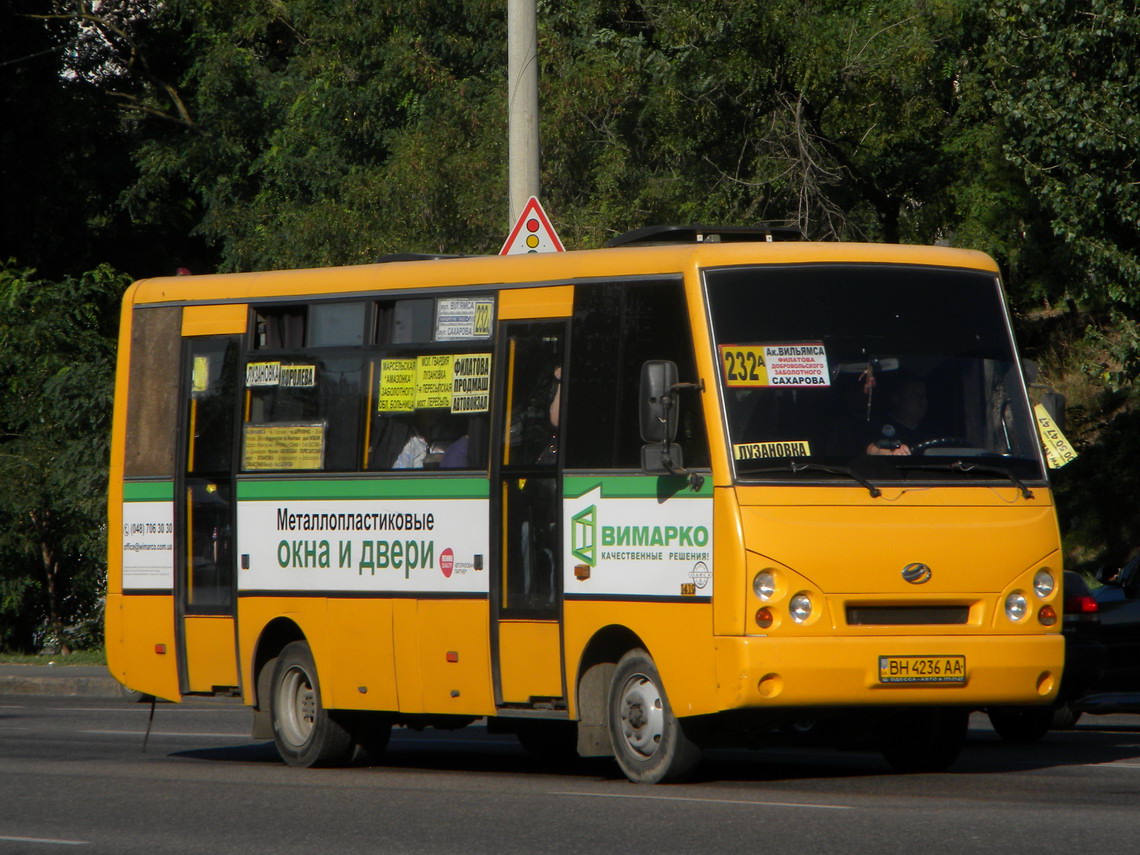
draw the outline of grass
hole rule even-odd
[[[105,652],[101,649],[88,651],[76,651],[65,656],[57,655],[33,654],[16,654],[0,652],[0,664],[46,665],[50,663],[58,666],[63,665],[106,665]]]

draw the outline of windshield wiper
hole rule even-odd
[[[918,464],[906,462],[899,458],[895,459],[900,468],[934,470],[950,470],[967,474],[973,472],[1002,475],[1016,486],[1021,492],[1022,497],[1026,499],[1035,498],[1033,493],[1009,468],[983,463],[967,462],[960,459],[946,463],[934,462]]]
[[[743,474],[758,474],[768,472],[788,472],[797,473],[805,471],[821,471],[831,474],[844,475],[854,480],[869,491],[871,498],[878,498],[881,494],[881,490],[870,482],[847,467],[833,466],[816,463],[808,463],[793,461],[787,466],[770,466],[747,469]]]

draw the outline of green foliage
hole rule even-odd
[[[1083,456],[1057,474],[1058,495],[1069,550],[1084,561],[1121,561],[1140,546],[1140,514],[1130,499],[1140,488],[1135,439],[1140,347],[1140,171],[1135,154],[1140,137],[1140,19],[1136,0],[1003,0],[987,6],[988,39],[984,48],[982,97],[996,120],[992,148],[1000,151],[1021,185],[1009,178],[993,185],[1017,191],[1006,213],[1008,254],[1015,297],[1030,318],[1050,380],[1069,396],[1073,416],[1071,433]],[[996,198],[989,211],[1001,211]]]
[[[119,111],[125,99],[107,94],[116,73],[139,74],[141,64],[124,65],[133,47],[117,35],[116,8],[137,16],[159,0],[0,0],[0,65],[5,79],[0,91],[0,261],[12,258],[50,278],[60,278],[107,262],[140,276],[174,272],[177,266],[203,267],[211,253],[189,233],[196,208],[184,198],[167,207],[168,217],[145,224],[134,218],[119,202],[122,191],[137,179],[131,152],[139,140]],[[97,8],[113,16],[103,33],[91,24],[93,17],[78,17]],[[178,188],[166,188],[176,196]]]
[[[649,222],[703,221],[743,223],[765,220],[795,223],[813,236],[933,241],[944,231],[949,168],[945,160],[929,157],[953,131],[958,106],[953,84],[959,56],[973,37],[958,3],[838,4],[746,1],[696,4],[677,2],[551,5],[542,19],[544,147],[548,193],[581,220],[582,242]]]
[[[992,110],[1005,122],[1004,154],[1023,174],[1024,180],[1049,217],[1053,233],[1063,241],[1083,275],[1070,278],[1064,295],[1101,308],[1116,302],[1140,309],[1136,286],[1140,284],[1140,171],[1135,157],[1140,134],[1140,17],[1135,0],[1094,0],[1087,2],[1044,0],[991,3],[988,13],[994,30],[986,51],[996,82],[991,95]]]
[[[544,197],[571,246],[595,246],[619,231],[653,222],[793,222],[814,236],[929,241],[948,233],[956,162],[947,152],[956,133],[962,56],[976,47],[978,25],[957,1],[877,4],[739,0],[694,5],[680,0],[650,2],[543,4],[539,13]],[[482,1],[356,3],[348,0],[293,3],[167,4],[155,8],[138,49],[171,44],[171,31],[184,36],[180,73],[160,82],[142,75],[121,80],[145,139],[135,152],[141,175],[127,196],[139,216],[169,217],[173,187],[185,187],[201,213],[196,230],[219,245],[226,270],[362,262],[388,251],[494,251],[508,227],[505,214],[505,35],[501,4]]]
[[[501,82],[484,74],[488,65],[503,65],[505,39],[500,5],[489,2],[358,3],[351,0],[311,0],[288,4],[168,4],[159,16],[192,33],[190,51],[176,88],[190,122],[158,129],[136,152],[142,176],[129,195],[132,206],[164,216],[168,184],[186,186],[204,210],[197,231],[220,244],[225,269],[273,268],[365,262],[390,251],[491,251],[505,229],[505,212],[485,190],[505,175]],[[170,114],[165,90],[143,84],[142,93],[156,112]]]
[[[27,647],[46,635],[66,642],[66,627],[91,617],[105,574],[105,501],[118,305],[128,280],[106,267],[57,281],[36,279],[33,272],[8,264],[0,268],[0,360],[9,368],[0,382],[0,423],[4,431],[0,448],[0,607],[20,636],[3,638],[5,646]]]

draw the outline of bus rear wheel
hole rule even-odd
[[[690,775],[700,759],[700,749],[685,733],[681,723],[673,713],[654,662],[645,650],[635,649],[626,653],[617,664],[611,683],[608,705],[610,734],[616,760],[627,777],[635,783],[656,783],[681,780]]]
[[[316,668],[309,646],[304,642],[292,642],[285,647],[277,659],[272,681],[271,708],[275,745],[283,760],[291,766],[302,767],[337,765],[348,761],[355,749],[355,739],[343,716],[323,708]]]

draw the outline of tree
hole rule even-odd
[[[763,220],[792,222],[812,237],[932,242],[953,233],[952,183],[959,173],[952,142],[962,131],[960,81],[965,59],[981,38],[975,12],[959,3],[849,3],[740,0],[695,4],[669,0],[642,3],[548,5],[540,51],[547,59],[543,100],[545,149],[550,187],[574,201],[568,207],[602,233],[652,222],[678,220],[747,223]]]
[[[121,194],[137,177],[131,154],[138,140],[123,116],[111,82],[129,71],[116,65],[114,45],[100,39],[89,9],[129,8],[136,16],[150,5],[136,0],[94,3],[74,0],[0,0],[0,67],[4,74],[4,87],[0,91],[0,233],[0,262],[14,258],[44,276],[56,279],[106,262],[140,276],[173,273],[178,266],[213,267],[215,260],[202,241],[188,235],[195,209],[185,196],[171,202],[168,218],[146,222],[132,215],[121,202]]]
[[[33,593],[37,618],[66,653],[69,645],[66,628],[93,608],[105,574],[106,485],[118,309],[128,279],[107,267],[57,281],[37,279],[32,271],[7,264],[0,269],[0,359],[7,369],[0,384],[0,559],[9,598],[0,601],[0,608],[24,606]],[[34,639],[26,637],[4,641],[27,649]]]
[[[1135,311],[1140,308],[1140,166],[1135,155],[1140,133],[1140,11],[1135,0],[1094,0],[1090,2],[1020,1],[991,3],[988,14],[993,31],[986,48],[993,81],[989,101],[1005,132],[1003,149],[1048,217],[1053,233],[1067,245],[1075,274],[1060,295],[1102,308],[1118,302]]]
[[[203,4],[175,0],[123,25],[119,65],[124,71],[111,82],[128,120],[145,141],[134,151],[141,175],[125,195],[135,213],[160,222],[185,202],[199,211],[195,232],[220,246],[224,270],[272,268],[370,261],[389,251],[491,251],[506,229],[506,208],[484,191],[505,174],[505,117],[500,81],[485,72],[504,63],[503,9],[492,0],[361,4],[347,0],[306,0],[289,4]],[[141,74],[128,61],[128,53],[151,58]],[[170,196],[170,187],[185,188],[185,199]]]
[[[1020,263],[1013,267],[1022,314],[1032,320],[1027,337],[1041,355],[1047,378],[1070,396],[1070,436],[1083,455],[1056,475],[1058,499],[1069,553],[1085,563],[1121,562],[1140,545],[1140,513],[1127,498],[1140,488],[1134,441],[1140,390],[1140,178],[1135,148],[1140,137],[1140,12],[1136,2],[1018,0],[991,4],[986,9],[988,36],[982,56],[979,92],[993,119],[994,145],[1024,187],[1019,214],[1025,218],[1019,241],[1011,241]]]
[[[544,3],[539,11],[544,197],[572,246],[596,246],[618,231],[652,222],[795,222],[813,237],[932,241],[954,234],[953,183],[964,174],[954,141],[964,133],[960,79],[984,33],[976,13],[951,0],[924,3],[725,0],[695,5],[677,0],[607,3],[583,0],[573,4]],[[195,231],[221,248],[225,270],[363,262],[389,251],[492,252],[506,231],[504,34],[501,4],[483,0],[390,0],[361,7],[350,0],[305,0],[289,4],[201,4],[172,0],[134,18],[121,14],[99,25],[119,59],[98,65],[118,70],[104,77],[142,141],[135,153],[140,175],[126,196],[136,214],[163,220],[191,205],[200,212]],[[116,4],[108,0],[97,7],[107,16]]]

